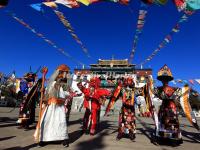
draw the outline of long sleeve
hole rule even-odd
[[[84,93],[85,88],[82,84],[82,82],[78,82],[80,83],[77,83],[77,85],[80,90],[80,91]]]
[[[160,88],[154,87],[153,89],[153,93],[155,97],[159,98],[161,93],[159,89]]]
[[[180,100],[180,98],[182,95],[182,93],[181,88],[176,88],[174,93],[171,98],[175,100]]]

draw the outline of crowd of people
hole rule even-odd
[[[157,79],[163,83],[163,86],[159,87],[154,87],[152,80],[150,76],[144,85],[140,86],[135,75],[128,75],[121,77],[117,77],[115,80],[115,86],[113,90],[103,87],[100,82],[110,78],[94,75],[72,77],[70,74],[70,70],[68,66],[63,64],[57,67],[57,68],[48,80],[47,85],[43,84],[47,81],[45,77],[47,73],[47,68],[42,68],[43,77],[38,80],[36,74],[30,72],[24,75],[23,79],[20,81],[19,85],[18,98],[21,99],[21,103],[19,111],[19,118],[17,122],[19,124],[19,128],[29,128],[29,125],[35,122],[35,113],[36,103],[38,103],[40,107],[39,117],[35,133],[34,134],[35,139],[41,147],[45,142],[58,141],[62,141],[65,147],[69,147],[68,125],[72,103],[74,97],[83,96],[84,98],[83,104],[85,111],[82,122],[83,122],[82,130],[83,132],[92,136],[96,134],[98,125],[100,121],[100,116],[101,106],[104,105],[106,100],[108,100],[108,104],[106,107],[105,116],[108,114],[118,100],[121,100],[122,104],[119,114],[118,132],[116,140],[119,140],[127,134],[132,142],[136,137],[136,104],[141,113],[142,112],[141,103],[137,101],[137,97],[143,96],[145,100],[147,112],[142,113],[142,115],[148,117],[153,117],[155,124],[155,136],[158,138],[166,138],[173,139],[181,143],[182,139],[179,120],[178,117],[178,106],[177,102],[182,98],[185,102],[188,101],[188,97],[182,92],[182,88],[172,87],[168,85],[168,81],[174,80],[170,69],[166,65],[159,70]],[[185,112],[190,122],[193,126],[199,130],[198,125],[194,116],[190,115],[193,112]],[[162,102],[158,114],[155,110],[155,107],[153,101],[155,97],[159,98]],[[71,85],[76,84],[76,87]],[[188,89],[190,87],[183,87]],[[188,107],[190,106],[188,102]]]

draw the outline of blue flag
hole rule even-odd
[[[38,3],[34,4],[29,5],[34,9],[40,12],[43,12],[42,5],[42,3]]]

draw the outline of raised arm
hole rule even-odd
[[[106,111],[104,116],[106,116],[115,103],[116,101],[116,100],[120,94],[122,89],[122,88],[121,84],[117,86],[114,91],[112,96],[111,97],[111,98],[107,106]]]

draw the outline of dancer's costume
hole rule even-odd
[[[184,113],[185,113],[191,124],[193,124],[195,128],[199,129],[196,119],[192,111],[189,101],[189,90],[190,90],[188,86],[184,86],[183,88],[172,87],[168,85],[169,81],[173,80],[173,77],[171,72],[167,65],[165,65],[159,70],[158,74],[157,79],[161,81],[163,84],[163,86],[159,87],[153,89],[152,86],[149,86],[149,97],[153,97],[153,94],[162,101],[158,114],[158,118],[156,115],[153,115],[156,126],[156,130],[155,133],[156,137],[161,138],[165,138],[172,139],[178,142],[178,144],[182,143],[182,137],[180,129],[180,125],[178,117],[178,112],[180,111],[178,105],[180,103]],[[154,108],[153,106],[150,112],[155,113]]]
[[[113,95],[107,107],[105,115],[107,115],[110,110],[113,106],[116,101],[119,97],[121,94],[122,98],[122,105],[121,110],[119,116],[119,126],[118,131],[117,140],[121,139],[123,136],[128,134],[131,140],[133,140],[135,139],[136,129],[136,124],[135,119],[136,121],[135,114],[135,84],[133,78],[129,77],[123,80],[125,81],[122,82],[118,82],[118,84],[114,91]]]
[[[83,129],[85,132],[88,128],[90,131],[90,135],[94,135],[96,132],[96,130],[98,122],[100,116],[99,115],[99,111],[102,103],[101,99],[110,95],[110,93],[108,90],[99,88],[100,84],[100,82],[99,78],[92,78],[91,80],[90,78],[89,86],[88,88],[84,87],[80,81],[78,84],[78,86],[80,89],[84,94],[84,102],[85,112],[83,120]]]
[[[36,103],[37,103],[39,99],[40,91],[42,81],[40,78],[37,82],[35,81],[37,76],[35,73],[30,72],[24,75],[24,81],[23,79],[20,83],[20,90],[18,93],[18,100],[20,100],[21,98],[22,101],[20,105],[19,113],[19,117],[17,121],[18,125],[19,124],[21,128],[22,127],[28,128],[29,126],[30,125],[35,122],[35,113]]]
[[[36,131],[34,135],[35,139],[36,139],[40,142],[47,141],[60,141],[64,140],[65,141],[69,138],[68,136],[67,125],[65,108],[64,104],[69,95],[70,95],[67,89],[69,89],[68,81],[66,76],[69,72],[69,67],[65,65],[60,65],[53,74],[49,80],[49,84],[48,85],[45,93],[45,97],[46,101],[45,100],[45,105],[42,111],[41,120],[39,120],[40,125],[39,123],[37,126]]]

